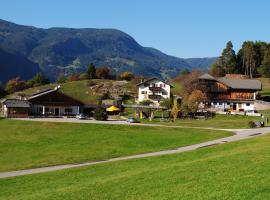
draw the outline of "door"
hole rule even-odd
[[[59,116],[59,108],[55,108],[55,116]]]
[[[236,104],[233,104],[233,110],[236,110]]]

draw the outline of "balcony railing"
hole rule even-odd
[[[155,92],[161,92],[163,89],[160,87],[149,87],[149,90]]]
[[[161,100],[162,98],[162,96],[160,95],[149,95],[149,97],[148,95],[149,99],[156,100]]]

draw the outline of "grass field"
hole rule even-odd
[[[248,123],[250,121],[260,121],[261,117],[244,116],[236,115],[220,115],[218,114],[212,118],[206,119],[179,119],[178,118],[176,122],[169,122],[161,121],[161,113],[157,112],[155,112],[155,117],[153,121],[149,121],[149,119],[145,119],[139,120],[143,123],[164,124],[162,125],[181,126],[202,127],[224,128],[234,129],[241,128],[249,128]],[[134,117],[134,111],[132,108],[128,108],[124,114],[122,114],[126,117]],[[262,111],[263,114],[270,119],[270,110],[265,110],[267,111]],[[168,117],[167,113],[165,111],[164,117]]]
[[[244,116],[230,115],[216,115],[215,117],[211,118],[204,120],[206,119],[179,119],[178,118],[176,122],[160,122],[160,118],[156,118],[151,122],[147,119],[143,119],[142,122],[147,123],[155,123],[167,125],[178,126],[202,127],[225,128],[233,129],[242,128],[249,128],[248,123],[250,121],[258,121],[258,122],[262,119],[259,117]]]
[[[266,200],[270,199],[270,134],[252,139],[205,148],[189,152],[179,154],[134,160],[117,162],[47,173],[0,180],[0,199],[10,200],[21,199],[27,199],[31,200],[40,199],[94,199],[98,200],[107,199],[114,200],[123,199],[153,199],[157,200],[166,199],[179,199],[183,200],[198,199],[241,199]]]
[[[232,135],[229,132],[193,129],[188,129],[151,127],[116,125],[82,124],[64,123],[40,122],[20,121],[8,120],[2,119],[0,122],[0,171],[6,171],[68,163],[77,163],[87,161],[100,160],[109,158],[155,151],[174,148]]]

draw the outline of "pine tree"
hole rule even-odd
[[[88,65],[87,72],[86,72],[88,80],[89,79],[94,79],[96,76],[96,69],[94,64],[92,63]]]
[[[261,65],[258,70],[261,76],[265,77],[270,78],[270,49],[267,49],[264,55],[264,57]]]
[[[233,45],[231,41],[229,41],[226,45],[226,47],[223,51],[221,56],[220,57],[219,62],[220,66],[224,69],[225,73],[237,73],[237,60],[235,52],[233,49]]]

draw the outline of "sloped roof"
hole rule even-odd
[[[229,87],[233,89],[244,89],[261,90],[262,88],[262,83],[260,81],[252,79],[246,79],[226,78],[222,77],[224,78],[219,78],[217,79],[218,81],[223,83]]]
[[[172,87],[174,87],[167,82],[168,81],[157,79],[159,78],[153,77],[155,78],[150,78],[136,85],[139,86],[148,82],[152,81],[153,80],[157,80],[169,85]]]
[[[204,74],[199,77],[199,79],[206,80],[215,80],[217,79],[207,73]]]
[[[8,100],[4,100],[2,103],[8,107],[19,108],[28,108],[30,107],[30,103],[29,102],[25,100],[13,99],[6,99]]]
[[[56,89],[49,89],[42,91],[32,94],[28,99],[29,100],[36,98],[40,96],[44,96],[43,95],[51,93],[57,91]]]

